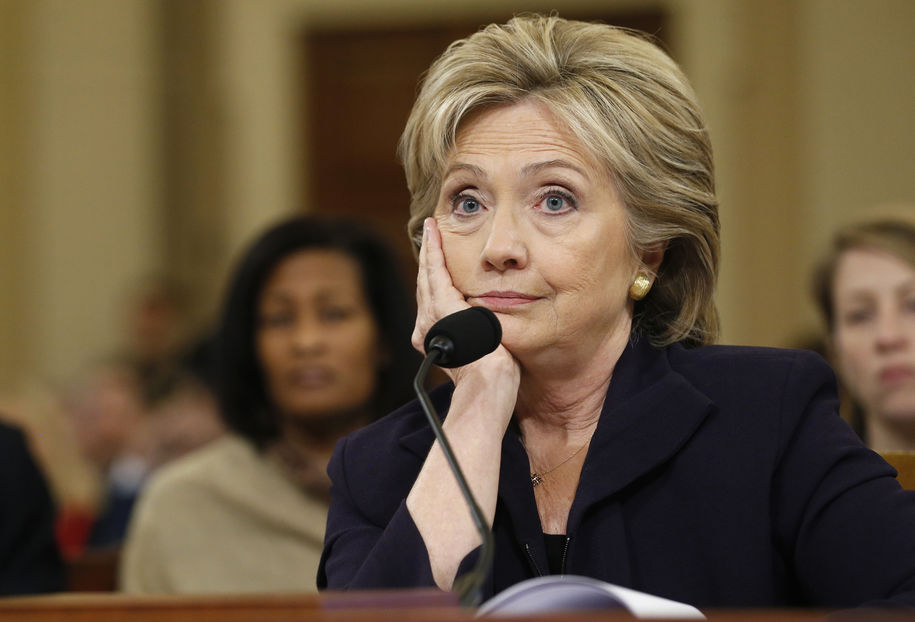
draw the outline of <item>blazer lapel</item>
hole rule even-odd
[[[669,366],[665,349],[654,349],[643,339],[634,338],[616,365],[600,419],[585,460],[576,496],[569,515],[568,533],[574,533],[589,507],[620,492],[636,480],[672,458],[714,410],[713,402]],[[528,461],[515,429],[511,425],[503,441],[499,490],[502,507],[508,511],[518,542],[537,542],[537,549],[542,549],[542,536],[528,472]],[[400,445],[418,458],[417,465],[421,466],[434,440],[434,434],[426,423],[400,437]],[[447,412],[453,388],[450,383],[432,392],[431,397],[440,416]]]
[[[569,533],[574,532],[588,507],[621,491],[636,480],[670,459],[680,450],[714,409],[713,402],[670,367],[665,350],[652,348],[646,343],[637,343],[629,346],[617,364],[599,422],[586,457],[577,492],[569,517]]]

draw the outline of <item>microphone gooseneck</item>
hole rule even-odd
[[[494,543],[491,531],[460,467],[424,386],[427,375],[433,363],[445,367],[456,367],[468,364],[494,351],[501,341],[501,327],[495,315],[487,309],[480,307],[473,307],[449,315],[435,323],[427,334],[424,344],[427,353],[414,379],[414,390],[470,511],[475,526],[483,539],[480,554],[474,569],[454,582],[462,605],[471,607],[479,604],[481,597],[481,586],[492,564]]]

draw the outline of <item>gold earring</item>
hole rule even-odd
[[[629,294],[630,298],[636,301],[642,300],[648,293],[652,285],[650,278],[645,273],[639,273],[629,289]]]

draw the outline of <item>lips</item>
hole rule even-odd
[[[915,367],[904,365],[890,365],[881,369],[878,375],[881,384],[885,386],[894,386],[915,379]]]
[[[289,373],[287,377],[290,384],[296,388],[305,389],[314,389],[321,388],[333,382],[335,378],[335,374],[331,369],[324,367],[310,367],[306,368],[299,368]]]
[[[529,304],[541,298],[539,297],[513,291],[490,291],[478,296],[471,297],[491,310],[504,309]]]

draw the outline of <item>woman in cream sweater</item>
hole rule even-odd
[[[221,410],[231,433],[157,472],[143,494],[130,525],[120,575],[123,590],[138,593],[223,593],[304,591],[315,590],[315,577],[323,542],[329,483],[324,468],[338,437],[384,414],[411,397],[410,383],[417,356],[410,346],[413,314],[393,259],[379,241],[351,222],[301,217],[281,223],[263,234],[245,254],[231,282],[216,342],[216,374]]]

